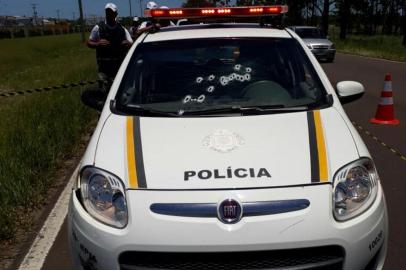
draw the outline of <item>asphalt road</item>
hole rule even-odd
[[[348,80],[360,81],[365,87],[366,93],[361,100],[345,105],[345,109],[351,120],[362,126],[383,142],[406,156],[406,64],[347,55],[338,54],[334,63],[322,65],[334,86],[337,81]],[[383,146],[363,131],[359,131],[362,137],[375,161],[385,191],[388,208],[390,228],[388,254],[385,269],[390,270],[406,269],[406,211],[404,207],[406,198],[406,160],[402,160],[399,156]],[[367,120],[374,116],[383,84],[385,73],[391,73],[393,80],[393,86],[395,105],[395,110],[397,117],[402,123],[398,126],[371,125]],[[67,237],[66,220],[46,259],[43,269],[48,270],[54,269],[63,270],[71,269]]]

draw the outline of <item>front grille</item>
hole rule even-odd
[[[326,246],[324,247],[283,250],[246,252],[230,252],[208,253],[181,253],[159,252],[125,252],[120,255],[119,260],[121,270],[149,270],[154,269],[158,270],[165,269],[194,270],[214,270],[271,269],[286,269],[305,270],[303,269],[332,270],[341,270],[344,259],[344,252],[342,248],[337,246]]]
[[[313,49],[328,49],[329,47],[329,45],[312,45]]]

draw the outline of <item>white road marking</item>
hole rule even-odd
[[[55,240],[58,234],[66,216],[68,211],[68,205],[73,185],[75,181],[75,177],[77,173],[79,167],[77,167],[74,172],[68,183],[61,194],[40,231],[34,241],[20,266],[19,266],[18,270],[37,270],[41,269],[44,263],[45,259]]]
[[[337,52],[337,54],[339,54],[353,56],[364,58],[372,60],[382,61],[387,62],[399,64],[406,64],[406,62],[404,62],[392,60],[380,58],[371,57],[367,56],[359,55],[347,52]]]

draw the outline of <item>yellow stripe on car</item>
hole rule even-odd
[[[326,148],[323,129],[320,113],[320,111],[316,110],[318,111],[314,111],[314,117],[316,132],[317,147],[319,164],[319,172],[320,182],[324,182],[328,181],[328,166]]]
[[[134,131],[133,133],[134,127],[134,121],[133,117],[127,117],[126,131],[127,151],[127,165],[128,169],[129,185],[130,188],[138,188],[138,183],[136,167],[135,162],[136,156],[135,158],[134,137]]]

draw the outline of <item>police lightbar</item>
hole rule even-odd
[[[195,18],[214,17],[218,17],[222,18],[227,17],[251,17],[270,16],[284,14],[288,12],[288,5],[273,5],[271,6],[258,6],[236,7],[224,7],[202,8],[179,8],[159,9],[155,9],[145,10],[145,15],[156,18]]]

